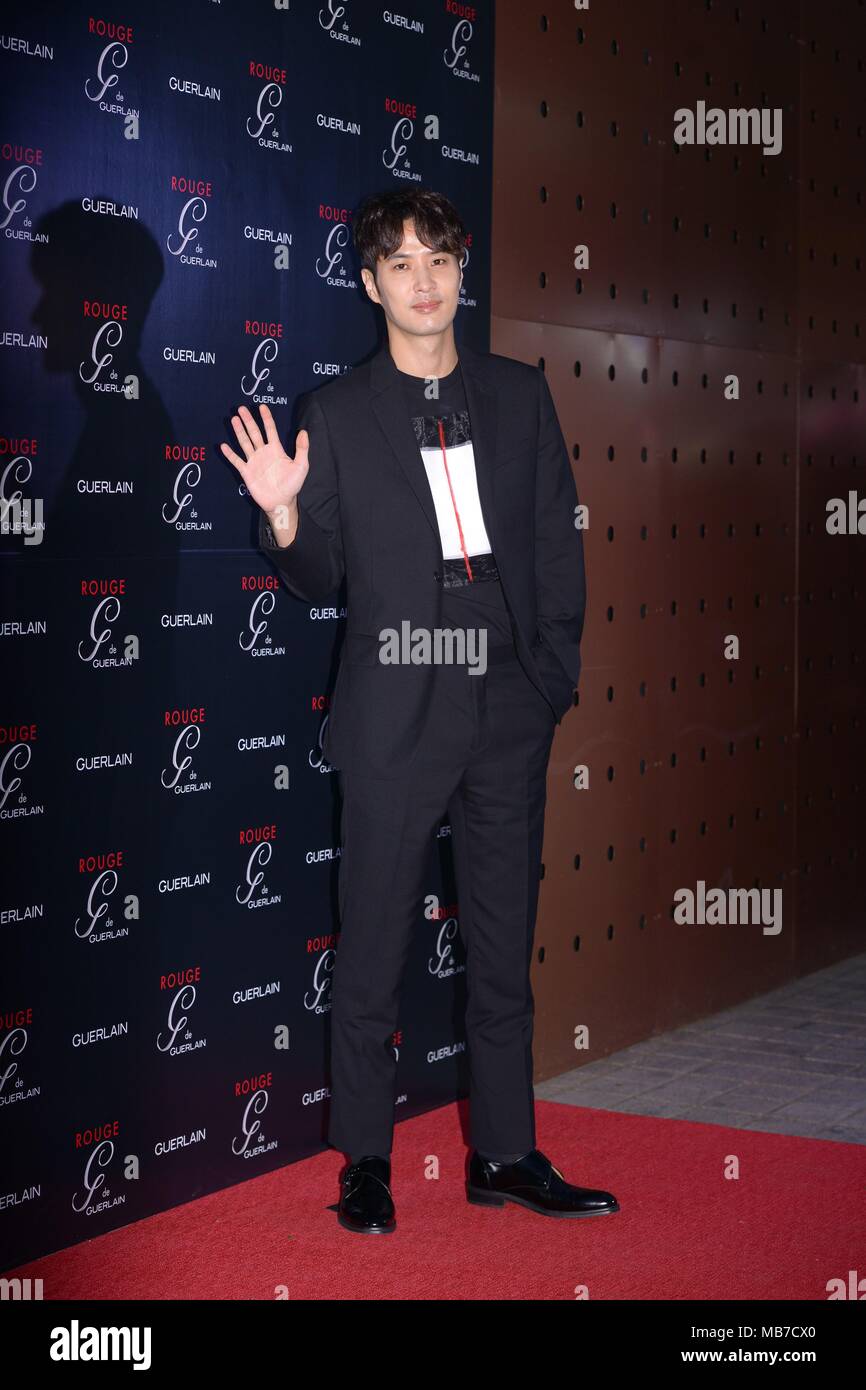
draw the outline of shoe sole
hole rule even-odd
[[[338,1213],[338,1223],[344,1228],[354,1233],[365,1234],[390,1234],[394,1232],[396,1228],[396,1220],[393,1224],[386,1226],[379,1225],[359,1226],[349,1223],[343,1216]]]
[[[518,1204],[538,1214],[559,1218],[571,1218],[604,1216],[614,1214],[620,1210],[619,1204],[599,1210],[579,1211],[556,1211],[546,1209],[526,1199],[510,1194],[492,1192],[466,1184],[467,1200],[473,1204],[491,1207],[502,1207],[507,1202]]]

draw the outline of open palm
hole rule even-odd
[[[260,404],[260,409],[266,437],[264,438],[252,412],[245,406],[240,406],[231,421],[237,439],[244,455],[243,459],[224,442],[220,447],[225,457],[235,466],[254,501],[270,516],[291,505],[301,489],[309,468],[309,434],[302,428],[295,439],[295,458],[288,456],[282,446],[271,411],[266,404]]]

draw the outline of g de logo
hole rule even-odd
[[[28,766],[32,756],[31,744],[20,742],[11,746],[0,764],[0,812],[4,809],[8,798],[13,792],[17,791],[21,784],[21,778],[10,774],[10,770],[22,771]]]
[[[262,1113],[267,1107],[269,1099],[269,1093],[265,1090],[257,1090],[250,1098],[245,1107],[242,1119],[242,1135],[235,1138],[232,1142],[232,1152],[239,1155],[245,1152],[253,1139],[259,1133],[261,1125],[259,1120],[253,1117]]]
[[[407,117],[403,116],[396,123],[392,132],[390,149],[383,150],[382,157],[386,169],[393,170],[398,161],[407,153],[408,143],[399,143],[403,141],[408,142],[414,133],[414,122]],[[408,168],[410,161],[406,159],[404,167]]]
[[[247,132],[251,138],[258,140],[266,128],[273,125],[275,121],[275,111],[282,103],[282,88],[276,82],[269,82],[263,88],[259,95],[256,106],[255,124],[252,118],[248,118],[245,124]],[[276,136],[278,132],[274,129],[271,134]],[[273,108],[267,112],[266,107]]]
[[[89,634],[93,645],[88,652],[83,651],[83,641],[79,642],[77,650],[80,659],[88,663],[95,662],[103,646],[112,639],[111,623],[115,622],[120,614],[121,607],[119,599],[114,595],[110,595],[99,602],[94,610],[89,629]],[[107,625],[101,628],[103,620]]]
[[[180,239],[180,244],[176,250],[171,247],[171,233],[166,239],[166,247],[173,256],[182,256],[190,242],[197,236],[197,226],[188,224],[199,224],[205,220],[208,211],[206,201],[200,196],[196,195],[188,199],[181,210],[178,220],[177,235]]]
[[[268,626],[267,618],[273,611],[276,601],[273,591],[269,590],[258,595],[251,606],[248,625],[249,638],[245,640],[246,633],[242,632],[239,636],[239,645],[246,652],[261,645],[262,636],[267,633]]]
[[[114,359],[114,353],[103,349],[115,348],[119,346],[123,338],[123,327],[116,319],[110,319],[101,324],[94,337],[91,350],[91,360],[94,364],[94,369],[89,377],[84,374],[84,360],[79,365],[79,377],[86,384],[92,384],[102,372],[104,368],[110,366]]]
[[[453,69],[458,61],[466,54],[473,32],[473,27],[470,21],[463,19],[456,24],[451,37],[451,48],[444,50],[443,57],[446,66]]]
[[[6,211],[6,215],[0,224],[0,230],[4,230],[8,225],[14,216],[23,211],[26,206],[26,200],[22,198],[17,199],[13,204],[9,201],[15,184],[22,193],[31,193],[35,187],[38,179],[37,172],[33,166],[28,164],[22,164],[13,169],[8,176],[3,186],[2,204]]]
[[[182,512],[190,508],[193,501],[193,492],[187,491],[182,497],[180,493],[182,488],[196,488],[201,480],[201,468],[197,462],[188,462],[182,467],[176,476],[172,492],[172,499],[176,508],[171,516],[166,514],[167,503],[162,506],[161,513],[164,521],[170,525],[174,525],[180,517]]]
[[[278,342],[272,337],[262,338],[258,344],[253,354],[252,363],[253,381],[249,389],[241,380],[241,390],[248,396],[256,395],[264,381],[270,377],[270,369],[266,364],[275,360],[279,352]]]
[[[187,727],[180,732],[175,741],[172,752],[172,766],[174,770],[174,776],[168,775],[168,769],[163,769],[161,776],[162,785],[167,789],[175,788],[181,775],[189,768],[192,762],[191,756],[183,757],[183,749],[195,749],[201,741],[201,730],[198,724],[194,724]],[[195,779],[195,773],[190,773],[190,778]]]
[[[89,936],[98,922],[107,915],[110,909],[109,899],[116,890],[119,880],[116,870],[112,868],[105,870],[97,876],[92,885],[87,900],[87,915],[85,919],[76,918],[74,929],[76,934],[80,939]],[[97,897],[101,897],[102,901],[95,907]]]
[[[323,1000],[326,994],[330,994],[332,975],[336,957],[336,953],[333,948],[329,948],[320,957],[315,967],[312,996],[308,990],[304,998],[304,1006],[307,1010],[322,1014],[330,1007],[330,1002],[323,1004]]]
[[[20,1055],[26,1046],[28,1038],[27,1030],[22,1027],[17,1027],[6,1033],[0,1044],[0,1094],[1,1096],[7,1083],[18,1072],[18,1063],[7,1059]]]
[[[93,78],[89,77],[85,83],[85,93],[92,102],[100,102],[108,90],[116,86],[119,82],[119,76],[117,71],[106,74],[106,68],[122,69],[128,61],[128,52],[124,44],[114,41],[106,46],[100,55],[97,66],[97,79],[101,85],[98,91],[91,93],[88,89]]]
[[[334,225],[328,235],[326,242],[323,267],[321,257],[317,259],[315,269],[320,278],[329,279],[333,274],[335,267],[340,266],[340,274],[345,275],[346,269],[343,264],[343,249],[348,243],[350,238],[349,229],[343,221]]]

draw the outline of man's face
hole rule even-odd
[[[382,306],[387,318],[406,333],[419,336],[440,334],[450,325],[456,313],[463,275],[457,258],[452,252],[432,250],[417,239],[412,219],[407,219],[403,226],[403,240],[397,251],[389,257],[378,261],[376,280],[368,269],[361,272],[369,297]]]

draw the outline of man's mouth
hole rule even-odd
[[[428,312],[438,307],[440,301],[424,301],[416,304],[412,307],[416,310],[424,312]]]

